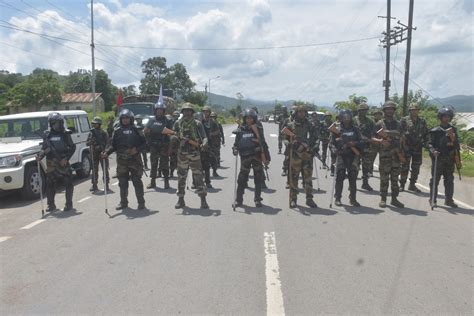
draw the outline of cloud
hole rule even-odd
[[[141,77],[140,63],[150,57],[165,56],[170,64],[181,62],[186,66],[191,77],[201,90],[208,79],[220,75],[220,79],[213,81],[213,92],[232,96],[239,91],[250,97],[271,100],[297,99],[314,101],[322,105],[331,105],[353,93],[366,95],[373,104],[383,101],[383,86],[385,51],[377,46],[377,40],[290,49],[219,51],[199,50],[194,51],[106,47],[100,44],[116,44],[137,47],[196,48],[225,48],[277,46],[329,42],[375,36],[385,29],[384,20],[376,17],[385,13],[385,2],[336,0],[332,1],[292,1],[288,0],[270,1],[262,0],[207,2],[174,2],[170,5],[162,6],[146,1],[103,0],[94,4],[96,29],[96,67],[106,69],[114,84],[138,83]],[[417,30],[413,32],[411,78],[435,96],[445,96],[457,94],[472,94],[474,63],[472,51],[473,32],[472,25],[473,13],[471,1],[446,0],[442,1],[421,0],[416,2],[414,21]],[[3,19],[28,30],[81,41],[85,44],[60,41],[54,42],[25,32],[1,30],[0,40],[22,49],[13,48],[5,45],[0,52],[0,59],[9,63],[4,65],[8,70],[28,73],[36,67],[49,68],[64,74],[79,68],[90,68],[90,47],[89,10],[87,4],[64,2],[63,6],[66,12],[82,15],[81,19],[72,19],[47,4],[40,8],[41,13],[31,11],[32,18],[11,9]],[[403,0],[392,0],[392,13],[404,23],[407,19],[407,3]],[[392,61],[403,71],[406,45],[405,41],[392,49]],[[391,68],[392,92],[400,92],[404,76]],[[10,2],[15,6],[22,7],[15,2]]]

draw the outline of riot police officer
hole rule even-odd
[[[445,195],[445,200],[444,205],[455,208],[459,206],[453,200],[454,188],[454,174],[455,166],[459,170],[462,166],[460,158],[460,146],[456,128],[450,124],[450,123],[454,116],[454,114],[452,110],[448,108],[441,108],[438,112],[439,125],[430,130],[428,146],[432,162],[432,167],[431,171],[432,177],[430,180],[430,197],[432,196],[433,184],[433,176],[435,176],[434,191],[435,189],[434,200],[432,202],[430,198],[430,204],[432,203],[436,204],[438,185],[442,175],[444,179]],[[438,164],[434,164],[436,160]]]
[[[244,192],[247,185],[250,169],[253,169],[255,189],[254,194],[254,200],[256,207],[262,207],[262,202],[261,194],[262,188],[262,184],[264,180],[263,164],[268,164],[264,150],[265,146],[265,140],[262,129],[257,126],[257,113],[252,109],[246,109],[243,113],[243,123],[237,133],[236,136],[233,148],[233,155],[240,155],[241,163],[241,167],[237,182],[237,192],[236,201],[234,201],[236,207],[242,206]]]
[[[118,210],[124,209],[128,207],[128,194],[129,180],[131,180],[135,189],[135,193],[138,203],[138,210],[145,209],[145,204],[143,183],[141,179],[143,172],[143,163],[140,154],[146,146],[146,142],[144,137],[134,125],[134,115],[129,109],[123,109],[119,115],[119,124],[113,133],[111,145],[102,155],[105,160],[111,153],[116,152],[117,162],[117,177],[119,181],[120,195],[120,202],[116,208]]]
[[[45,132],[41,149],[36,158],[37,160],[41,160],[46,155],[46,177],[47,211],[50,212],[56,210],[55,199],[56,189],[56,185],[59,180],[63,180],[65,187],[65,194],[66,202],[63,211],[69,211],[73,209],[73,205],[72,201],[73,195],[72,170],[69,161],[75,151],[76,147],[71,137],[71,131],[65,129],[63,116],[60,113],[55,112],[48,114],[48,122],[51,130]]]
[[[164,189],[169,189],[169,166],[170,144],[170,135],[165,134],[165,129],[172,130],[172,121],[166,117],[165,113],[166,111],[166,105],[159,101],[154,106],[154,111],[155,117],[149,120],[144,130],[145,135],[150,148],[150,155],[151,169],[150,176],[151,180],[147,188],[156,188],[156,183],[157,171],[160,171],[164,178]]]
[[[101,154],[105,150],[109,143],[109,138],[107,132],[101,129],[102,121],[101,117],[95,117],[91,122],[93,127],[89,133],[86,143],[86,145],[90,147],[93,167],[92,184],[90,191],[94,192],[98,190],[97,184],[99,179],[98,177],[99,163],[102,170],[103,174],[105,174],[105,181],[104,185],[108,191],[110,191],[109,186],[109,173],[108,171],[109,163],[108,159],[102,159]]]
[[[367,115],[368,110],[368,106],[365,102],[358,105],[358,115],[355,119],[354,125],[356,126],[360,132],[361,140],[363,144],[360,157],[362,166],[362,178],[363,182],[361,188],[369,191],[373,191],[372,187],[368,183],[369,176],[372,172],[373,164],[373,158],[376,154],[375,147],[371,143],[372,134],[375,126],[375,124]]]
[[[349,182],[350,200],[350,204],[357,207],[361,205],[356,201],[356,183],[360,157],[360,153],[362,148],[362,143],[361,134],[358,128],[353,123],[351,110],[342,110],[339,114],[340,121],[341,123],[337,135],[332,133],[330,141],[330,145],[336,151],[336,164],[335,205],[340,206],[342,205],[341,200],[344,179],[347,177]]]

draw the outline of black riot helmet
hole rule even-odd
[[[120,124],[122,120],[122,118],[127,117],[130,119],[130,125],[133,125],[134,123],[134,116],[133,112],[128,109],[122,109],[124,110],[120,111],[119,118]]]
[[[439,108],[437,116],[439,120],[440,119],[444,116],[446,115],[450,117],[450,119],[453,119],[454,115],[454,113],[452,109],[445,107],[444,107],[440,109]]]
[[[204,116],[203,112],[197,112],[194,114],[194,118],[199,121],[202,122],[204,120]]]
[[[344,109],[340,111],[338,115],[338,118],[340,122],[343,122],[344,119],[350,119],[352,122],[352,119],[353,115],[351,110],[347,109]]]
[[[243,119],[244,121],[247,116],[251,116],[253,118],[254,122],[257,122],[257,112],[253,109],[246,108],[242,113]]]
[[[50,127],[55,129],[59,131],[60,130],[64,130],[64,118],[60,113],[56,112],[53,112],[48,115],[48,122]],[[55,127],[56,125],[56,129]]]

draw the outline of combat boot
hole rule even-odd
[[[317,205],[312,198],[307,198],[306,201],[306,205],[311,208],[317,208]]]
[[[381,199],[379,203],[379,207],[384,208],[386,207],[386,197],[381,197]]]
[[[419,193],[422,191],[420,190],[416,187],[415,182],[410,182],[408,189],[410,191],[417,192],[415,193]]]
[[[139,203],[137,208],[138,210],[142,210],[146,209],[145,203],[143,202],[141,203]]]
[[[296,208],[297,206],[296,199],[292,199],[290,203],[290,208]]]
[[[128,204],[120,202],[116,207],[115,209],[117,210],[121,210],[124,209],[128,207]]]
[[[169,180],[170,179],[166,178],[164,180],[164,189],[170,189]]]
[[[457,208],[459,206],[452,200],[446,200],[444,203],[445,206],[448,206],[453,208]]]
[[[206,199],[206,196],[201,196],[201,206],[199,206],[203,209],[207,209],[209,208],[209,204],[208,206]]]
[[[175,206],[175,210],[176,209],[184,208],[185,206],[185,204],[184,197],[179,197],[178,201]]]
[[[405,190],[405,182],[400,182],[399,190],[400,192],[404,192]]]
[[[258,199],[256,199],[255,202],[255,206],[258,208],[262,207],[263,205],[261,201],[262,199],[260,198]]]
[[[336,199],[334,204],[337,206],[342,206],[342,203],[340,199]]]
[[[361,188],[366,190],[370,192],[374,190],[373,189],[369,184],[367,179],[364,179]]]
[[[333,165],[331,165],[330,170],[330,176],[333,177],[334,177],[335,171],[335,166]]]
[[[49,204],[46,210],[46,212],[50,212],[50,213],[55,211],[56,210],[56,206],[54,204],[50,204],[50,206]]]
[[[212,188],[214,187],[210,184],[212,183],[206,183],[206,187],[208,188]]]
[[[213,177],[219,177],[219,176],[216,169],[213,169]]]
[[[234,202],[233,207],[239,207],[243,206],[243,200],[238,200],[238,199]]]
[[[285,170],[283,170],[281,176],[285,176],[283,177],[287,176],[287,171]]]
[[[398,197],[392,196],[391,201],[391,203],[390,204],[398,208],[404,208],[404,204],[400,202],[397,198]]]
[[[355,207],[359,207],[361,206],[360,203],[356,202],[358,201],[354,199],[350,199],[350,204]]]
[[[147,189],[151,189],[156,188],[156,180],[153,178],[152,178],[149,185],[148,184]]]
[[[88,190],[91,192],[99,191],[98,190],[97,184],[93,184],[91,188]]]
[[[63,209],[64,212],[67,212],[73,210],[73,209],[72,205],[65,205],[65,207]]]

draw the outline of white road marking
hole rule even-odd
[[[454,201],[459,205],[469,209],[474,209],[474,206],[468,204],[464,202],[453,198]],[[429,187],[419,183],[416,183],[419,187],[428,192],[430,192],[430,188]],[[440,195],[444,195],[444,192],[438,190],[438,194]],[[378,165],[376,164],[374,164],[374,167],[378,169]]]
[[[276,134],[270,134],[270,137],[278,137],[278,135]]]
[[[283,302],[283,296],[281,288],[281,284],[279,272],[279,267],[277,253],[275,234],[274,232],[265,232],[264,235],[265,262],[266,284],[266,295],[267,311],[267,315],[285,315],[284,307]]]
[[[229,136],[232,138],[235,138],[236,136],[237,135],[233,134]]]
[[[116,182],[111,185],[115,186],[119,184],[118,180],[117,182]]]
[[[77,203],[81,203],[91,198],[90,196],[86,197],[85,197],[79,200]]]
[[[0,238],[0,243],[5,241],[13,237],[9,236],[3,236],[1,237]]]
[[[45,219],[40,219],[36,221],[31,223],[31,224],[25,226],[21,228],[20,229],[24,230],[29,229],[47,220]]]

